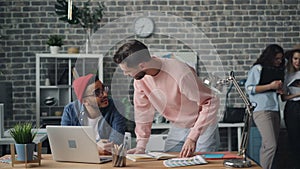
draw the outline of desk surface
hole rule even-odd
[[[38,166],[38,164],[32,163],[33,164],[28,164],[28,167],[37,169],[44,168],[42,169],[62,168],[66,169],[70,168],[74,169],[78,168],[83,169],[81,168],[88,169],[110,169],[115,167],[112,167],[112,162],[110,162],[102,164],[90,164],[78,163],[60,162],[56,162],[52,160],[52,156],[49,154],[43,154],[42,157],[41,166]],[[163,164],[162,160],[143,162],[133,162],[127,159],[126,164],[127,162],[126,168],[130,169],[145,168],[149,168],[164,169],[166,168]],[[223,160],[207,160],[208,164],[203,165],[199,165],[184,167],[179,167],[182,168],[190,168],[217,169],[228,169],[228,167],[223,166]],[[21,168],[25,168],[25,164],[16,164],[15,163],[14,168],[12,168],[11,164],[8,164],[0,163],[0,168],[3,169],[10,169]],[[252,165],[251,169],[261,169],[261,167],[260,167],[253,162],[252,163],[253,167]]]

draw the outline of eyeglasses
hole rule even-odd
[[[83,97],[87,97],[94,96],[97,97],[102,97],[105,91],[105,93],[108,93],[109,91],[109,87],[105,86],[104,85],[104,90],[103,90],[99,88],[93,91],[93,94],[87,95]]]

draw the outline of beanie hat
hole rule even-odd
[[[89,74],[85,76],[83,76],[78,78],[73,81],[73,88],[76,95],[79,101],[82,102],[83,97],[85,90],[88,85],[89,81],[93,76],[93,74]]]

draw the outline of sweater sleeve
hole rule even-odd
[[[155,111],[153,107],[149,101],[147,97],[143,92],[139,85],[142,85],[140,84],[134,83],[135,88],[134,97],[134,102],[135,122],[136,124],[135,131],[137,138],[137,147],[145,149],[149,139],[151,132],[152,121],[153,121]]]
[[[219,100],[212,91],[212,90],[205,86],[201,81],[194,73],[195,72],[189,72],[181,79],[180,84],[179,82],[180,86],[181,93],[191,100],[191,101],[195,101],[198,105],[199,107],[198,112],[198,116],[193,127],[192,126],[191,131],[187,137],[193,140],[196,141],[201,134],[206,130],[208,126],[213,125],[217,125],[217,113],[219,106]],[[197,89],[198,87],[198,90],[194,90]],[[188,83],[185,82],[190,82]]]

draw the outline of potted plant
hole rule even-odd
[[[57,35],[50,35],[48,39],[47,43],[50,47],[50,52],[53,54],[57,54],[59,50],[63,44],[63,36]]]
[[[37,131],[32,131],[33,127],[32,123],[28,122],[23,122],[25,123],[20,123],[16,124],[13,128],[9,130],[9,132],[12,137],[15,141],[15,144],[17,156],[17,160],[22,161],[29,161],[33,160],[33,152],[35,147],[35,143],[33,143],[33,140],[37,133]]]
[[[58,19],[68,23],[77,25],[78,24],[83,28],[86,34],[86,53],[88,53],[91,48],[91,39],[92,34],[98,30],[98,23],[102,21],[104,13],[105,5],[104,3],[99,1],[97,6],[94,6],[91,2],[91,0],[89,0],[83,3],[83,7],[78,7],[74,5],[69,5],[69,1],[65,0],[57,0],[56,4],[55,5],[55,10],[56,14],[61,18]],[[68,11],[71,11],[71,18],[68,14]]]

